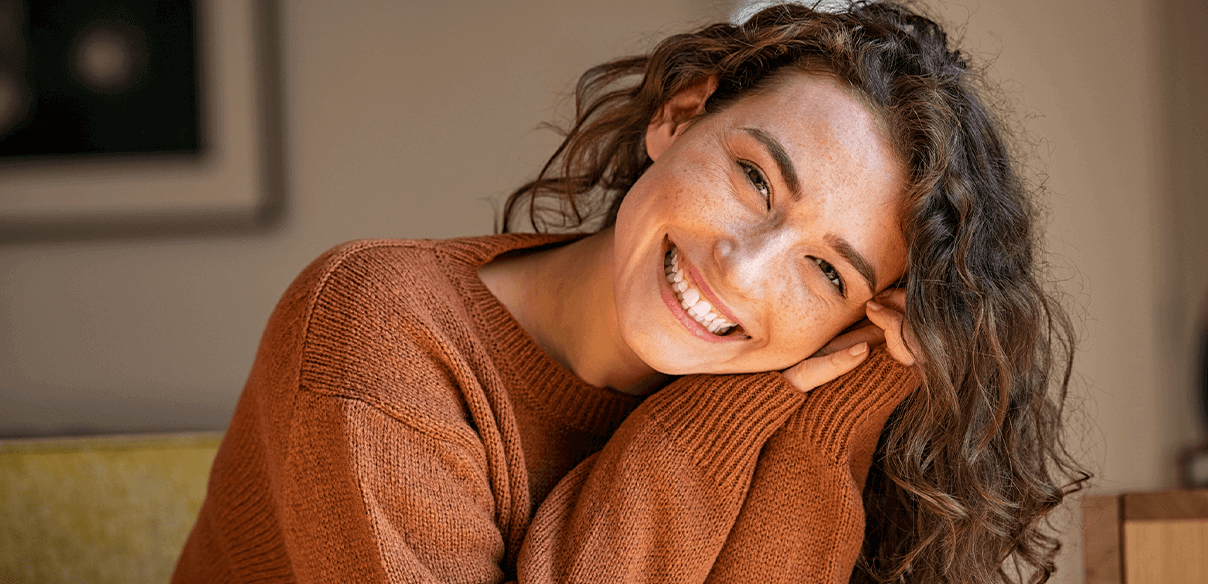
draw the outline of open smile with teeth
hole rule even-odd
[[[723,336],[736,330],[739,326],[717,313],[711,303],[706,300],[685,272],[679,261],[677,248],[673,245],[665,255],[664,264],[666,278],[678,302],[688,315],[714,335]]]

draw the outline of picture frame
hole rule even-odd
[[[0,240],[60,239],[263,229],[272,225],[283,212],[285,199],[282,107],[278,10],[275,0],[195,0],[194,10],[197,59],[200,147],[196,153],[139,153],[68,155],[48,157],[0,157]]]

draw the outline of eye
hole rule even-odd
[[[823,274],[837,290],[841,296],[846,297],[844,283],[842,277],[834,266],[828,262],[819,258],[811,258],[818,266]]]
[[[766,207],[770,211],[772,204],[770,184],[760,169],[755,165],[745,161],[738,161],[738,163],[743,170],[751,184],[764,199]]]

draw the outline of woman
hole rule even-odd
[[[337,247],[311,265],[286,293],[269,323],[253,370],[213,468],[207,497],[173,581],[470,581],[838,582],[849,581],[985,582],[1010,580],[1002,566],[1035,582],[1048,579],[1058,544],[1042,527],[1044,516],[1085,480],[1063,451],[1058,428],[1073,348],[1068,320],[1038,282],[1030,195],[1015,173],[998,125],[979,100],[965,62],[934,23],[898,5],[860,3],[833,14],[790,5],[767,8],[740,26],[722,24],[664,40],[651,54],[594,67],[579,81],[577,121],[539,176],[508,199],[504,231],[525,213],[539,232],[553,218],[586,235],[509,235],[448,241],[362,241]]]

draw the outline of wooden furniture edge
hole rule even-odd
[[[1127,493],[1120,496],[1123,513],[1123,521],[1172,520],[1187,519],[1208,519],[1208,489],[1176,490],[1148,493]]]
[[[1085,496],[1082,501],[1083,544],[1085,584],[1123,584],[1122,526],[1122,497],[1115,495]]]

